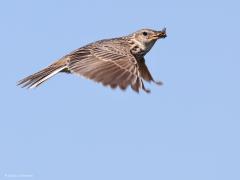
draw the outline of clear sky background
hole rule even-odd
[[[61,180],[69,179],[100,180],[153,180],[157,179],[172,180],[220,180],[227,179],[240,180],[240,32],[240,3],[236,0],[223,1],[219,0],[183,1],[126,0],[116,1],[98,0],[78,1],[74,0],[58,1],[7,0],[0,3],[1,92],[0,97],[0,179],[14,179]],[[165,86],[159,87],[153,84],[145,84],[152,90],[152,94],[137,94],[129,89],[124,92],[107,88],[88,80],[76,76],[61,74],[55,77],[36,90],[26,90],[16,86],[18,80],[39,70],[62,56],[79,47],[96,40],[126,35],[144,27],[156,29],[167,27],[168,37],[158,42],[146,57],[148,66],[155,78],[163,81]]]

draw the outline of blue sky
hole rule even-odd
[[[203,180],[240,179],[240,147],[239,143],[240,111],[240,61],[239,46],[240,38],[239,9],[240,3],[236,1],[206,1],[153,1],[126,1],[73,1],[46,1],[12,1],[0,2],[1,72],[1,83],[0,158],[0,179],[12,179],[10,178],[49,180],[56,179],[113,180],[153,179],[176,180]],[[143,93],[136,94],[129,89],[125,92],[110,89],[83,78],[62,74],[55,77],[38,89],[34,90],[21,89],[15,85],[18,80],[39,70],[67,53],[92,41],[129,34],[143,27],[158,29],[167,27],[168,37],[158,42],[146,57],[148,66],[155,78],[164,81],[164,86],[160,87],[150,84],[146,84],[152,91],[151,95]]]

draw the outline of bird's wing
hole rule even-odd
[[[77,74],[84,76],[97,82],[101,82],[104,85],[108,85],[114,88],[119,87],[122,89],[126,89],[130,84],[134,91],[139,92],[139,88],[147,91],[144,87],[144,85],[140,75],[139,68],[137,61],[134,56],[124,50],[119,50],[121,49],[115,47],[110,44],[106,45],[94,45],[83,47],[68,55],[69,61],[68,67],[71,72]]]

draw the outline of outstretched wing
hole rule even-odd
[[[69,59],[68,67],[71,72],[77,74],[84,76],[97,82],[101,82],[102,84],[106,86],[108,85],[113,88],[119,87],[122,89],[126,89],[130,85],[137,93],[141,89],[145,90],[143,83],[140,76],[139,67],[137,61],[133,55],[125,49],[121,49],[121,46],[115,45],[117,44],[107,43],[103,44],[99,43],[100,44],[93,44],[79,49],[72,53],[68,55]]]

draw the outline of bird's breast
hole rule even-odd
[[[131,44],[130,49],[131,53],[136,56],[144,56],[148,51],[146,47],[147,46],[145,46],[137,41],[133,40],[129,43]]]

